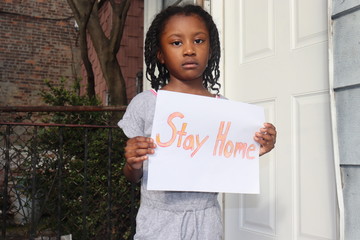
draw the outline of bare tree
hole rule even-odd
[[[95,96],[94,83],[94,75],[91,63],[88,57],[87,44],[86,36],[89,34],[98,57],[101,69],[109,91],[109,105],[123,105],[127,104],[126,88],[124,78],[122,74],[121,69],[116,56],[119,50],[128,10],[129,10],[131,0],[67,0],[67,1],[73,12],[76,20],[79,26],[80,42],[81,55],[88,77],[88,83],[87,92],[89,96]],[[99,4],[108,1],[112,8],[112,25],[109,37],[107,37],[102,29],[98,13]]]

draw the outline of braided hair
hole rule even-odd
[[[152,88],[156,90],[166,85],[169,81],[170,75],[165,65],[160,63],[157,57],[157,54],[160,49],[160,37],[168,20],[175,15],[183,15],[187,16],[192,15],[197,15],[202,18],[209,32],[210,38],[210,57],[208,61],[208,64],[203,74],[203,86],[207,89],[211,89],[216,91],[219,93],[220,84],[218,81],[220,74],[219,68],[220,52],[221,54],[220,47],[219,34],[216,26],[210,14],[199,6],[193,5],[187,5],[183,6],[171,6],[165,9],[158,14],[157,14],[150,27],[146,35],[144,53],[146,68],[146,77],[151,83]]]

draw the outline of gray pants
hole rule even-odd
[[[222,240],[222,224],[220,207],[218,202],[209,203],[205,206],[186,206],[186,208],[174,206],[169,207],[158,202],[151,201],[142,199],[140,208],[137,217],[137,222],[136,233],[134,240]]]

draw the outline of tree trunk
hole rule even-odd
[[[91,12],[94,6],[95,0],[87,0],[87,2],[79,1],[67,0],[68,3],[74,14],[75,19],[79,27],[79,36],[80,44],[81,58],[83,62],[87,75],[87,94],[89,98],[93,98],[96,96],[95,89],[95,79],[94,74],[91,63],[88,56],[87,37],[87,26]]]
[[[109,105],[127,105],[127,98],[125,80],[122,74],[117,58],[117,54],[119,50],[126,18],[127,12],[130,6],[130,0],[122,0],[120,4],[110,0],[113,12],[113,23],[110,38],[107,38],[104,33],[100,24],[98,13],[97,11],[93,10],[89,19],[88,26],[88,31],[92,40],[95,50],[99,59],[100,64],[109,92]],[[97,4],[96,2],[93,9],[97,9]]]
[[[88,55],[87,40],[86,41],[87,36],[86,32],[86,28],[83,30],[79,30],[84,32],[80,32],[80,44],[81,56],[87,75],[87,94],[89,98],[94,98],[96,97],[95,88],[95,80],[94,73],[92,67],[92,65],[89,59]]]
[[[99,58],[101,67],[103,71],[103,74],[107,84],[109,92],[109,105],[115,106],[116,105],[122,106],[123,105],[127,105],[127,98],[125,82],[124,78],[122,74],[121,69],[117,60],[116,55],[117,54],[113,54],[113,56],[106,56],[100,55]]]
[[[99,60],[101,69],[109,91],[109,105],[127,105],[127,99],[125,81],[123,76],[116,56],[119,50],[128,10],[129,9],[131,0],[102,0],[107,1],[111,4],[113,17],[112,20],[112,26],[110,36],[109,38],[106,36],[101,26],[98,12],[99,0],[67,0],[74,13],[76,21],[79,23],[80,29],[84,30],[84,34],[88,33],[90,36],[97,55]],[[96,92],[92,90],[95,82],[90,80],[95,78],[94,77],[91,64],[88,58],[87,52],[86,35],[81,35],[81,40],[82,58],[88,74],[88,94],[92,94]]]

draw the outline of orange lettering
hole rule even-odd
[[[186,137],[183,144],[183,148],[186,150],[193,150],[194,148],[194,135],[190,135]]]
[[[253,159],[256,157],[254,156],[250,156],[249,153],[255,151],[256,150],[256,146],[253,144],[252,144],[248,147],[246,157],[247,155],[247,159]]]
[[[199,137],[200,136],[196,135],[196,140],[197,146],[195,150],[191,155],[192,158],[198,151],[199,151],[202,146],[207,140],[209,137],[210,136],[206,136],[202,141],[199,141]]]
[[[235,146],[234,156],[235,158],[238,151],[240,155],[241,151],[242,153],[242,158],[246,157],[245,156],[245,155],[247,148],[247,143],[237,142]]]
[[[177,132],[179,136],[178,140],[177,147],[180,147],[181,145],[182,140],[182,136],[184,136],[188,133],[186,132],[185,132],[187,125],[187,123],[183,123],[182,126],[182,127],[181,131],[179,131]]]
[[[231,125],[231,122],[228,122],[226,128],[225,133],[223,133],[224,125],[225,122],[223,121],[221,121],[219,128],[213,153],[214,157],[217,153],[218,144],[220,143],[219,152],[219,156],[221,156],[224,149],[224,147],[227,135]]]
[[[168,125],[171,127],[172,131],[172,135],[171,139],[167,142],[164,143],[160,141],[160,134],[156,134],[156,142],[159,146],[163,147],[167,147],[169,146],[175,141],[176,137],[176,127],[173,122],[172,123],[173,118],[177,117],[184,118],[184,115],[182,113],[178,112],[173,112],[175,113],[170,114],[167,121]]]
[[[228,141],[225,146],[224,152],[224,156],[227,158],[231,157],[232,153],[234,150],[234,145],[232,141]]]

